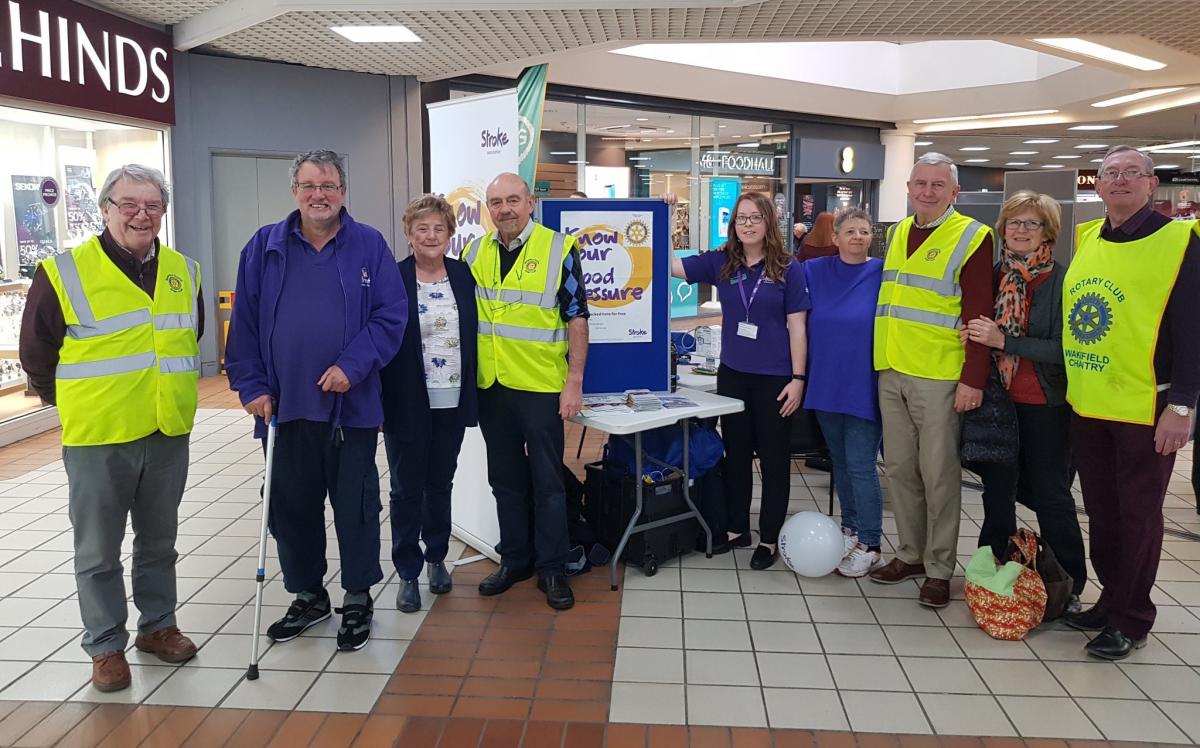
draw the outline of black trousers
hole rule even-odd
[[[969,466],[983,481],[984,519],[979,538],[979,547],[991,546],[997,557],[1002,557],[1009,539],[1017,530],[1015,501],[1036,512],[1040,534],[1074,582],[1073,591],[1077,594],[1083,590],[1087,579],[1083,540],[1071,487],[1074,475],[1069,444],[1070,440],[1071,412],[1069,405],[1057,406],[1015,404],[1018,424],[1019,444],[1018,462],[1014,464],[976,463]]]
[[[390,523],[392,531],[392,559],[399,576],[405,580],[414,580],[419,576],[424,561],[440,562],[446,559],[451,531],[451,504],[452,484],[465,431],[456,408],[430,410],[430,431],[420,434],[384,435],[390,478]],[[425,548],[423,554],[418,540],[424,540]]]
[[[341,565],[341,585],[347,592],[363,592],[383,579],[380,561],[380,495],[378,470],[375,462],[377,428],[342,428],[343,442],[335,444],[331,424],[300,420],[278,423],[273,467],[269,522],[271,532],[277,543],[286,590],[293,593],[322,587],[327,570],[326,549],[325,499],[328,495],[333,508]]]
[[[782,403],[776,400],[782,390],[790,381],[790,377],[743,373],[721,364],[718,372],[717,391],[719,395],[743,400],[745,408],[742,412],[721,416],[721,425],[726,454],[724,466],[725,488],[729,510],[728,532],[748,533],[752,490],[752,462],[755,455],[759,457],[762,480],[762,496],[759,517],[760,543],[775,544],[787,513],[790,495],[790,449],[791,419],[779,416]]]
[[[535,568],[540,576],[562,573],[569,548],[562,466],[564,447],[564,429],[559,413],[559,394],[513,390],[497,383],[479,391],[479,423],[486,444],[489,482],[496,500],[501,540],[497,548],[504,564],[518,569]]]

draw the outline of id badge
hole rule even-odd
[[[757,339],[758,327],[757,325],[746,321],[738,322],[737,331],[737,335],[746,338],[753,340]]]

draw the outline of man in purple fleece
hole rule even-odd
[[[378,429],[383,420],[379,371],[396,354],[402,341],[407,315],[406,295],[394,257],[379,230],[354,221],[344,207],[346,176],[343,160],[334,152],[322,150],[298,155],[291,166],[292,189],[298,208],[280,223],[260,228],[242,251],[226,357],[228,376],[246,411],[256,416],[255,435],[266,436],[265,422],[275,413],[278,423],[269,524],[277,545],[286,589],[297,596],[284,616],[267,629],[274,642],[288,641],[331,615],[330,598],[323,585],[327,571],[324,508],[327,493],[332,505],[341,563],[340,580],[345,593],[336,645],[342,650],[358,650],[368,640],[373,609],[370,586],[381,581],[379,476],[375,460]]]

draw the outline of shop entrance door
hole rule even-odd
[[[241,251],[255,231],[264,225],[278,222],[296,208],[289,188],[291,156],[213,154],[212,159],[213,187],[213,242],[214,254],[212,287],[216,289],[217,308],[214,329],[217,335],[219,369],[224,372],[224,349],[232,310],[233,294]]]

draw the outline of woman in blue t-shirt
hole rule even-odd
[[[805,317],[809,306],[803,271],[784,246],[773,202],[762,193],[743,193],[736,202],[729,237],[722,249],[672,261],[673,276],[716,286],[722,309],[722,345],[716,392],[745,402],[743,412],[720,417],[726,453],[724,476],[729,513],[729,537],[713,549],[715,553],[751,545],[750,514],[753,457],[757,453],[761,466],[762,496],[759,518],[760,542],[751,559],[751,569],[768,569],[778,558],[778,535],[787,514],[790,491],[790,416],[799,408],[803,393],[806,365]]]
[[[867,256],[872,240],[872,220],[865,211],[854,207],[838,214],[834,226],[835,256],[812,259],[803,264],[812,304],[808,322],[809,376],[804,407],[815,412],[831,455],[833,478],[841,506],[845,553],[837,572],[845,577],[862,577],[881,564],[882,500],[876,465],[881,436],[876,373],[873,362],[873,332],[876,306],[882,278],[883,261]]]

